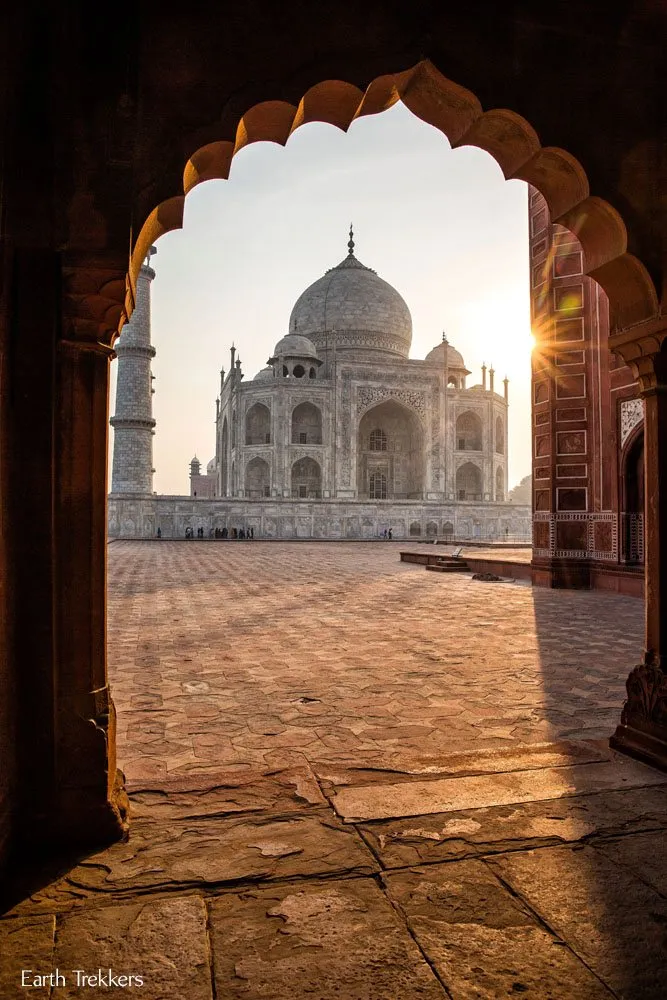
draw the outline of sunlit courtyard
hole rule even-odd
[[[411,758],[436,756],[458,750],[504,748],[522,743],[610,736],[617,722],[627,670],[641,655],[643,606],[640,600],[597,593],[533,589],[521,582],[490,583],[471,580],[471,574],[437,574],[399,561],[400,548],[426,549],[409,543],[194,542],[114,542],[109,549],[109,657],[114,696],[119,714],[119,759],[129,778],[159,777],[229,767],[271,766],[287,759],[386,767]],[[528,549],[512,556],[527,559]]]

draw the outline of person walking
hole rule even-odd
[[[393,536],[392,530],[390,527],[388,530],[388,540],[392,540]]]
[[[158,526],[157,531],[157,538],[160,539],[161,539],[162,535],[161,531],[161,527]]]

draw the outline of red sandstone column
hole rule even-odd
[[[71,841],[100,842],[117,839],[125,830],[127,801],[115,763],[115,713],[106,676],[106,518],[109,364],[112,351],[103,344],[77,341],[59,341],[56,368],[56,398],[59,416],[57,423],[55,500],[55,604],[57,643],[55,716],[56,768],[56,795],[54,825],[59,835]]]
[[[645,604],[646,634],[644,662],[632,671],[627,681],[627,697],[620,724],[611,740],[611,746],[667,769],[667,325],[656,329],[654,325],[646,324],[646,328],[622,333],[610,338],[610,346],[621,354],[638,378],[645,403]]]

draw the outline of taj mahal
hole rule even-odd
[[[154,421],[152,413],[150,286],[155,274],[148,257],[138,279],[136,309],[117,342],[118,369],[112,483],[109,499],[109,533],[111,537],[218,537],[252,529],[253,538],[377,539],[390,530],[394,537],[530,539],[531,507],[508,502],[508,379],[497,392],[494,369],[483,366],[481,383],[470,386],[464,358],[443,336],[423,360],[410,358],[413,319],[401,294],[356,257],[352,227],[345,258],[304,290],[292,309],[286,334],[277,339],[264,368],[246,380],[237,349],[232,345],[228,371],[222,370],[215,412],[215,453],[204,469],[196,456],[190,464],[190,496],[158,496],[152,491]]]

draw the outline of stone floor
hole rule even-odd
[[[398,560],[405,543],[355,543],[167,542],[158,543],[117,542],[109,547],[109,659],[114,696],[119,716],[120,763],[129,779],[165,776],[230,766],[241,768],[284,762],[290,755],[310,762],[354,759],[357,763],[390,766],[397,757],[438,755],[464,748],[495,747],[561,738],[606,737],[617,724],[627,673],[641,655],[643,610],[639,600],[594,593],[535,590],[524,584],[474,582],[468,574],[437,575]]]
[[[129,842],[17,876],[6,890],[0,930],[0,997],[102,997],[123,986],[131,996],[201,1000],[420,1000],[510,997],[563,1000],[664,998],[667,972],[667,776],[609,751],[605,741],[618,718],[625,675],[641,654],[642,602],[614,595],[533,590],[523,584],[474,582],[468,574],[439,575],[399,561],[400,544],[119,543],[110,546],[110,666],[119,719],[119,760],[128,775],[133,819]]]

